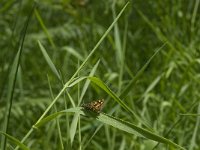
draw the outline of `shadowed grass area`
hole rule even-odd
[[[90,149],[107,149],[111,150],[118,149],[122,150],[129,149],[147,150],[152,149],[166,150],[171,149],[183,149],[196,150],[200,148],[198,144],[199,139],[200,106],[199,101],[200,95],[198,91],[200,83],[199,67],[200,63],[200,16],[199,0],[185,2],[161,0],[156,1],[150,0],[145,2],[137,0],[128,2],[120,1],[75,0],[71,1],[37,1],[32,18],[28,16],[34,5],[34,1],[14,1],[10,0],[0,2],[0,34],[1,38],[0,45],[0,123],[1,149]],[[105,102],[102,112],[96,113],[79,106],[84,103],[104,98]],[[27,16],[30,20],[26,20]]]

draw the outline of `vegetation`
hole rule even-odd
[[[200,79],[199,69],[200,63],[200,15],[199,0],[184,1],[178,0],[172,1],[164,0],[152,1],[154,0],[142,1],[138,0],[127,2],[122,0],[118,1],[108,0],[101,1],[97,0],[66,0],[26,1],[2,0],[0,4],[0,46],[1,50],[0,57],[0,140],[1,149],[23,149],[27,150],[50,149],[59,149],[102,150],[106,149],[111,150],[133,150],[169,150],[180,149],[199,150],[200,105],[199,97]],[[104,99],[104,105],[98,104],[91,101]]]

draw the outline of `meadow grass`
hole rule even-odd
[[[3,2],[0,9],[1,25],[4,30],[0,30],[2,39],[0,43],[1,51],[0,85],[2,89],[0,93],[0,121],[1,149],[68,149],[84,149],[88,150],[99,149],[120,150],[133,149],[146,150],[161,149],[165,150],[181,149],[198,150],[200,137],[198,133],[200,121],[199,85],[200,45],[199,39],[200,35],[199,0],[186,2],[176,1],[171,2],[164,0],[143,2],[139,1],[123,2],[125,1],[61,1],[57,2],[49,1],[36,2],[30,1],[23,1],[15,2],[11,0]],[[101,112],[97,113],[84,108],[80,105],[99,99],[104,99],[105,103]]]

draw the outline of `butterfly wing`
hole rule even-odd
[[[84,104],[81,106],[88,110],[94,111],[95,112],[100,113],[100,111],[101,111],[103,106],[104,100],[103,99],[101,100],[93,101],[89,103],[85,104]]]

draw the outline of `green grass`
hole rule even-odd
[[[199,0],[186,2],[161,0],[157,1],[150,0],[143,2],[138,0],[127,3],[123,1],[56,1],[58,2],[48,1],[37,2],[34,11],[30,11],[34,6],[34,1],[23,1],[15,2],[11,0],[0,2],[0,33],[1,37],[0,46],[1,50],[0,57],[0,144],[2,150],[7,149],[72,149],[89,150],[95,149],[124,150],[128,149],[147,150],[159,149],[164,150],[184,149],[199,150],[199,126],[200,118],[199,87],[200,44],[199,39],[200,35]],[[80,104],[99,99],[105,99],[104,107],[100,114],[82,108]]]

